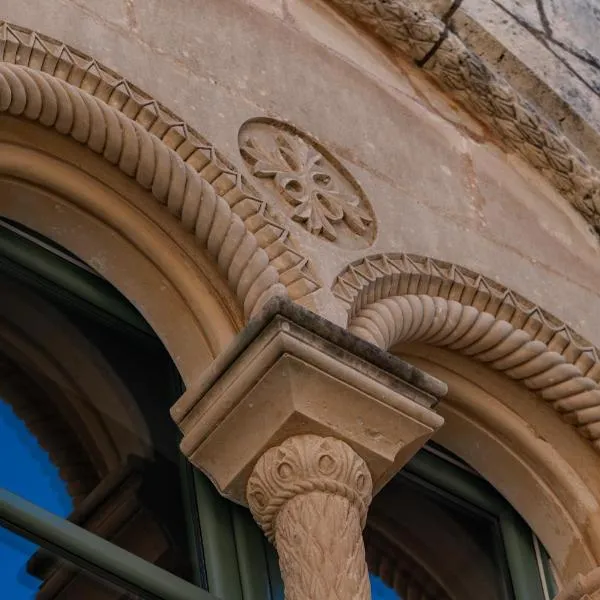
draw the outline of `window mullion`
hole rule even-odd
[[[240,506],[233,505],[231,506],[240,575],[244,600],[268,600],[270,593],[270,583],[265,550],[263,540],[263,534],[254,521],[249,511],[244,509]]]
[[[502,536],[505,548],[506,556],[516,600],[544,600],[544,595],[534,551],[531,531],[517,514],[511,508],[503,511],[499,517]]]
[[[195,469],[193,474],[195,483],[198,516],[200,523],[208,583],[210,592],[228,600],[244,600],[241,586],[231,511],[227,500],[221,497],[217,491],[206,477]]]

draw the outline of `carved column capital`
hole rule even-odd
[[[267,451],[258,461],[249,479],[247,489],[247,500],[255,520],[259,523],[270,540],[274,542],[274,531],[277,515],[289,500],[300,495],[318,492],[336,495],[347,499],[357,512],[362,530],[366,521],[367,512],[372,496],[372,478],[365,462],[349,445],[332,437],[322,437],[314,435],[302,435],[289,438],[280,445]]]
[[[269,449],[261,456],[249,478],[247,488],[247,500],[254,517],[278,551],[287,600],[302,600],[322,598],[350,600],[370,600],[370,589],[362,533],[373,488],[371,475],[365,462],[349,445],[335,438],[306,434],[289,438],[277,447]]]

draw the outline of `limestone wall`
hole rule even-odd
[[[600,5],[597,0],[463,0],[450,25],[465,42],[509,80],[511,84],[539,106],[558,123],[569,136],[596,164],[600,164]]]
[[[600,273],[598,239],[580,215],[530,166],[503,151],[476,120],[447,100],[411,63],[390,58],[385,48],[332,11],[325,2],[311,0],[54,0],[44,3],[3,0],[1,18],[61,40],[97,59],[160,101],[205,136],[269,198],[274,210],[287,222],[299,246],[312,260],[321,286],[318,303],[323,313],[342,323],[343,310],[328,291],[340,271],[350,262],[378,252],[410,252],[460,264],[507,285],[551,312],[600,345],[598,282]],[[301,222],[290,221],[290,203],[283,200],[270,176],[254,177],[239,148],[240,127],[259,116],[288,122],[330,154],[327,159],[347,181],[354,179],[362,188],[362,197],[375,218],[372,238],[344,233],[344,243],[308,232]]]

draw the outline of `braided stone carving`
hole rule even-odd
[[[349,328],[352,333],[387,349],[400,342],[421,342],[458,351],[498,370],[536,392],[559,412],[564,420],[572,425],[600,451],[600,389],[596,381],[584,375],[560,353],[550,350],[545,343],[532,339],[531,335],[490,314],[452,300],[422,295],[387,298],[366,307],[353,320]]]
[[[334,438],[311,435],[303,435],[289,438],[279,446],[268,450],[258,461],[248,481],[247,498],[252,514],[267,536],[276,545],[288,600],[317,600],[323,598],[345,600],[370,600],[370,589],[362,533],[372,493],[372,479],[366,464],[347,444]]]
[[[264,199],[260,198],[229,162],[202,136],[162,105],[127,81],[92,58],[60,42],[27,29],[0,20],[0,62],[24,66],[70,84],[104,103],[156,138],[179,157],[178,163],[199,174],[242,220],[246,229],[254,235],[260,248],[264,249],[269,259],[269,264],[277,270],[281,284],[286,287],[288,294],[293,300],[310,302],[308,297],[321,286],[307,257],[297,249],[292,235],[273,213]]]
[[[452,94],[491,128],[504,143],[535,167],[563,194],[594,228],[600,231],[600,173],[589,162],[579,149],[564,136],[555,125],[544,119],[536,108],[523,98],[502,78],[498,76],[450,30],[443,22],[414,0],[328,0],[346,15],[362,23],[392,48],[411,57],[426,70],[432,73],[444,88]]]
[[[63,81],[25,67],[0,62],[0,113],[23,117],[40,123],[74,139],[103,157],[146,189],[180,221],[185,230],[193,234],[198,242],[214,260],[243,306],[245,315],[249,316],[271,296],[286,293],[285,288],[279,281],[279,273],[270,263],[268,255],[259,245],[256,238],[229,206],[201,176],[176,153],[134,121],[93,96]]]
[[[420,256],[402,254],[370,257],[348,267],[338,278],[333,292],[348,307],[350,331],[385,349],[400,342],[418,341],[454,349],[486,363],[534,391],[552,405],[566,422],[573,425],[600,453],[600,361],[598,349],[558,319],[510,289],[463,267]]]

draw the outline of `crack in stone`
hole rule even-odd
[[[498,0],[491,0],[495,5],[512,18],[520,25],[541,41],[551,41],[565,51],[589,65],[600,70],[600,60],[588,51],[574,46],[570,42],[566,42],[555,38],[545,12],[543,19],[540,13],[540,18],[544,31],[539,30],[526,20],[518,16],[507,8]],[[542,2],[542,0],[536,0],[536,2]]]
[[[600,76],[600,63],[591,55],[585,51],[587,57],[582,54],[579,54],[580,50],[567,47],[565,43],[554,38],[552,32],[548,35],[545,31],[541,31],[503,5],[497,0],[491,0],[495,5],[512,18],[515,22],[521,26],[533,36],[558,60],[566,67],[568,71],[586,87],[591,92],[596,96],[600,96],[600,90],[591,84],[573,67],[561,56],[552,49],[548,42],[552,42],[568,53],[584,62],[590,66],[599,70]],[[545,29],[543,21],[542,24]]]
[[[543,28],[548,37],[552,39],[553,33],[550,24],[550,22],[546,14],[545,8],[542,0],[536,0],[536,4],[539,17]]]
[[[452,17],[461,5],[463,0],[454,0],[453,4],[449,8],[444,15],[439,18],[444,23],[445,27],[440,36],[423,58],[422,58],[414,62],[420,67],[424,67],[429,60],[434,56],[442,44],[447,38],[450,28],[450,21]]]
[[[454,0],[453,4],[450,7],[446,12],[441,18],[441,19],[447,26],[448,24],[455,13],[460,7],[462,4],[463,0]]]

